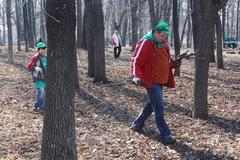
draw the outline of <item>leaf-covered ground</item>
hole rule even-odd
[[[224,54],[225,70],[216,69],[216,64],[210,64],[209,79],[209,120],[197,120],[191,118],[191,108],[193,104],[194,70],[194,60],[192,59],[182,64],[181,71],[181,77],[176,78],[177,86],[175,89],[164,89],[165,107],[165,116],[174,136],[177,138],[177,144],[166,146],[159,142],[158,132],[153,114],[146,122],[145,127],[146,135],[137,133],[129,129],[130,125],[139,112],[143,104],[147,97],[144,89],[135,87],[130,81],[130,74],[129,65],[131,57],[131,53],[128,48],[124,48],[120,59],[114,59],[112,49],[106,48],[106,68],[109,84],[100,84],[92,83],[92,79],[87,77],[87,55],[85,51],[79,51],[78,58],[78,62],[80,90],[76,94],[76,131],[78,159],[145,159],[191,159],[240,159],[240,54]],[[32,52],[27,53],[21,52],[15,55],[16,63],[13,65],[7,63],[7,54],[6,47],[1,47],[0,58],[0,141],[0,159],[8,160],[23,159],[40,159],[41,143],[41,136],[43,115],[32,111],[32,105],[35,95],[35,90],[32,84],[31,75],[26,69],[26,65]]]

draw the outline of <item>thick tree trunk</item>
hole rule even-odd
[[[220,15],[219,17],[218,13],[215,14],[217,14],[215,23],[216,27],[217,43],[217,64],[218,68],[223,69],[224,67],[223,62],[222,47],[222,33],[221,22]]]
[[[85,0],[85,5],[86,21],[85,26],[87,38],[88,54],[89,65],[88,74],[90,77],[94,77],[94,82],[101,82],[105,83],[107,81],[105,73],[105,61],[104,32],[103,14],[102,9],[102,5],[101,1],[95,0]]]
[[[107,82],[105,71],[105,53],[104,34],[104,23],[102,7],[102,2],[98,0],[93,0],[94,2],[94,24],[96,24],[92,27],[94,27],[94,38],[95,56],[95,65],[94,82],[103,82],[103,83]]]
[[[27,9],[27,4],[25,0],[22,0],[23,6],[23,13],[24,27],[24,32],[25,46],[25,51],[28,52],[28,26],[29,28],[28,24]]]
[[[85,10],[84,16],[85,23],[84,21],[85,26],[84,27],[86,30],[87,49],[88,51],[88,76],[90,77],[94,77],[95,69],[95,55],[94,38],[94,34],[93,36],[94,30],[94,18],[92,17],[96,16],[94,14],[94,10],[93,5],[91,5],[89,1],[93,1],[91,0],[84,0],[85,4],[85,6],[84,10]]]
[[[14,63],[13,50],[13,45],[12,34],[12,30],[11,15],[11,2],[10,0],[6,0],[6,13],[7,21],[8,37],[8,49],[9,55],[8,60],[10,63]]]
[[[77,160],[76,144],[75,139],[75,113],[74,115],[75,108],[74,104],[75,90],[75,83],[70,83],[76,81],[76,50],[75,31],[76,23],[75,0],[65,0],[61,1],[51,0],[47,0],[47,13],[57,19],[57,20],[47,16],[48,50],[48,68],[47,72],[52,74],[47,74],[46,112],[44,118],[42,142],[41,160]]]
[[[154,28],[156,26],[157,22],[157,20],[155,12],[154,0],[148,0],[149,7],[149,11],[151,20],[151,28]]]
[[[194,103],[192,112],[193,118],[200,118],[204,119],[208,118],[208,97],[207,99],[208,92],[207,87],[208,89],[208,79],[209,59],[209,50],[211,42],[211,38],[212,34],[210,29],[212,24],[211,25],[212,20],[210,15],[208,16],[207,17],[205,13],[210,14],[210,6],[206,6],[205,10],[202,6],[207,1],[205,0],[204,3],[199,0],[193,0],[192,3],[193,12],[192,13],[193,30],[194,40],[194,48],[195,50],[199,49],[199,53],[195,56],[195,72],[194,93]],[[200,19],[205,19],[205,23],[204,24],[202,20]]]
[[[81,44],[82,32],[83,29],[82,24],[82,4],[81,0],[77,0],[77,48],[81,48]]]
[[[15,0],[15,4],[16,18],[16,24],[17,38],[17,47],[18,51],[21,51],[21,26],[20,19],[20,15],[19,8],[20,10],[19,5],[19,0]]]
[[[136,44],[138,40],[138,28],[137,19],[137,15],[138,1],[136,0],[130,0],[131,11],[132,27],[132,47],[131,51],[133,52],[135,49]]]
[[[176,58],[180,53],[180,47],[179,32],[179,28],[178,30],[179,25],[179,21],[178,8],[177,10],[178,4],[178,0],[173,0],[173,14],[172,18],[173,22],[174,38],[174,42],[175,56]],[[176,76],[180,76],[180,67],[176,69],[175,70],[174,75]]]

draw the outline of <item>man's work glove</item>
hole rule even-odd
[[[40,72],[42,72],[42,69],[39,67],[35,67],[35,69],[34,67],[35,71]]]

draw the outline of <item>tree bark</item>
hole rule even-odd
[[[192,0],[192,4],[193,10],[192,16],[194,40],[194,50],[199,49],[199,52],[196,54],[195,59],[195,70],[194,93],[194,103],[192,112],[193,118],[197,118],[206,119],[208,118],[208,80],[209,60],[209,56],[211,53],[212,38],[213,26],[215,21],[217,9],[217,3],[220,1],[208,0]]]
[[[224,49],[226,47],[225,38],[224,37],[226,36],[225,29],[226,13],[226,7],[227,6],[223,7],[222,12],[222,33],[223,37],[222,35],[223,41],[224,43],[223,44]]]
[[[148,0],[149,7],[149,11],[151,20],[151,28],[154,28],[157,24],[157,20],[155,12],[154,0]]]
[[[177,7],[178,9],[178,0],[173,0],[173,16],[172,16],[174,35],[174,41],[175,57],[177,57],[180,53],[180,46],[179,31],[178,29],[179,25],[179,20],[178,16],[179,17],[178,11]],[[176,68],[174,74],[176,76],[180,76],[180,67],[178,68]]]
[[[101,1],[95,0],[85,0],[85,5],[86,21],[85,26],[87,38],[88,54],[89,65],[88,74],[90,77],[94,77],[94,82],[101,82],[105,83],[107,81],[105,73],[105,57],[104,36],[104,27],[103,18],[102,5]]]
[[[94,0],[94,24],[96,24],[92,27],[94,27],[94,38],[95,56],[95,69],[94,78],[94,82],[99,82],[106,83],[107,81],[105,71],[105,53],[104,34],[104,23],[102,7],[102,2],[98,0]]]
[[[17,33],[17,47],[18,51],[21,51],[21,26],[20,19],[20,15],[19,8],[20,10],[19,5],[19,0],[15,0],[15,4],[16,18],[16,27],[17,31],[16,29]]]
[[[123,28],[122,37],[122,44],[125,48],[126,44],[127,33],[128,23],[128,18],[126,15],[124,18]]]
[[[86,31],[87,48],[88,52],[88,76],[90,77],[94,77],[95,69],[95,55],[94,38],[93,34],[94,32],[94,18],[92,17],[96,16],[94,14],[94,9],[92,4],[88,1],[92,1],[90,0],[84,0],[85,6],[84,11],[85,9],[84,16],[85,16],[84,19],[85,20],[84,24],[85,24],[84,28]]]
[[[191,24],[191,18],[189,15],[188,20],[188,25],[187,38],[187,48],[191,48],[192,41],[191,36],[192,31]]]
[[[46,29],[44,23],[45,18],[43,17],[45,17],[44,8],[44,2],[43,1],[45,0],[42,0],[40,1],[41,5],[40,3],[41,8],[40,15],[40,39],[41,37],[44,41],[45,43],[46,41]]]
[[[28,41],[29,43],[28,38],[28,27],[29,27],[28,23],[27,8],[27,2],[24,0],[22,0],[23,6],[23,13],[24,27],[24,32],[25,46],[25,51],[28,52]]]
[[[203,4],[207,4],[206,0],[202,2],[199,0],[193,0],[192,3],[193,12],[192,13],[193,30],[194,40],[194,48],[195,50],[199,49],[199,53],[195,56],[195,72],[194,93],[194,103],[192,113],[193,118],[197,118],[206,119],[208,118],[208,101],[207,96],[208,80],[209,58],[209,48],[210,48],[209,44],[211,44],[210,39],[211,35],[212,35],[210,31],[211,25],[212,20],[210,15],[207,16],[205,15],[210,13],[211,4],[208,4],[209,6]],[[205,24],[201,19],[201,18],[205,19]],[[207,7],[203,9],[203,5]]]
[[[240,12],[240,0],[238,0],[237,9],[237,18],[236,31],[236,41],[238,42],[240,40],[239,35],[239,25],[240,17],[239,19],[240,15],[239,16]]]
[[[87,48],[87,38],[86,27],[85,23],[86,25],[86,8],[84,8],[83,23],[83,28],[81,42],[81,48],[87,50],[88,46]]]
[[[215,14],[217,14],[215,23],[216,27],[217,44],[217,65],[219,69],[223,69],[224,67],[223,62],[222,47],[222,33],[221,22],[220,15],[219,17],[218,13]]]
[[[81,0],[77,0],[77,48],[81,48],[81,44],[82,32],[83,29],[82,24],[82,5]]]
[[[47,0],[47,13],[53,17],[47,17],[48,57],[48,68],[47,72],[52,74],[47,75],[46,111],[45,112],[43,128],[41,158],[43,160],[77,160],[76,144],[75,139],[75,113],[74,99],[75,95],[76,67],[77,62],[76,55],[76,42],[75,37],[76,23],[75,0],[64,0],[60,1],[52,0]]]
[[[28,30],[28,34],[29,46],[30,48],[34,48],[34,43],[35,45],[34,40],[34,29],[32,28],[34,28],[33,24],[34,26],[33,15],[32,11],[33,5],[33,0],[28,0],[27,10],[28,20],[29,23],[27,24],[29,25]]]
[[[11,2],[10,0],[6,0],[6,13],[7,21],[8,37],[8,50],[9,54],[8,61],[10,63],[14,63],[13,50],[13,46],[12,33],[12,29],[11,14]]]
[[[135,49],[136,44],[138,40],[138,28],[137,19],[137,15],[138,1],[136,0],[130,0],[131,11],[132,27],[132,47],[131,51],[133,52]]]
[[[6,24],[5,15],[5,2],[7,1],[3,0],[3,6],[2,10],[3,18],[3,43],[5,46],[6,42],[6,28],[5,25],[6,27],[5,22]]]

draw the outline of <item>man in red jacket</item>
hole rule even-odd
[[[131,70],[133,78],[134,83],[138,84],[142,84],[146,89],[149,97],[149,101],[145,105],[141,111],[139,115],[133,123],[131,128],[136,131],[141,132],[144,125],[144,122],[154,111],[156,120],[157,126],[160,132],[161,138],[166,144],[173,144],[177,141],[172,137],[168,126],[164,118],[164,111],[163,94],[162,92],[163,86],[167,86],[173,88],[175,87],[174,76],[173,78],[172,69],[180,66],[180,64],[170,58],[170,51],[168,46],[165,41],[167,37],[170,33],[168,28],[168,24],[164,22],[160,22],[153,30],[146,35],[137,43],[133,57],[131,63]]]

